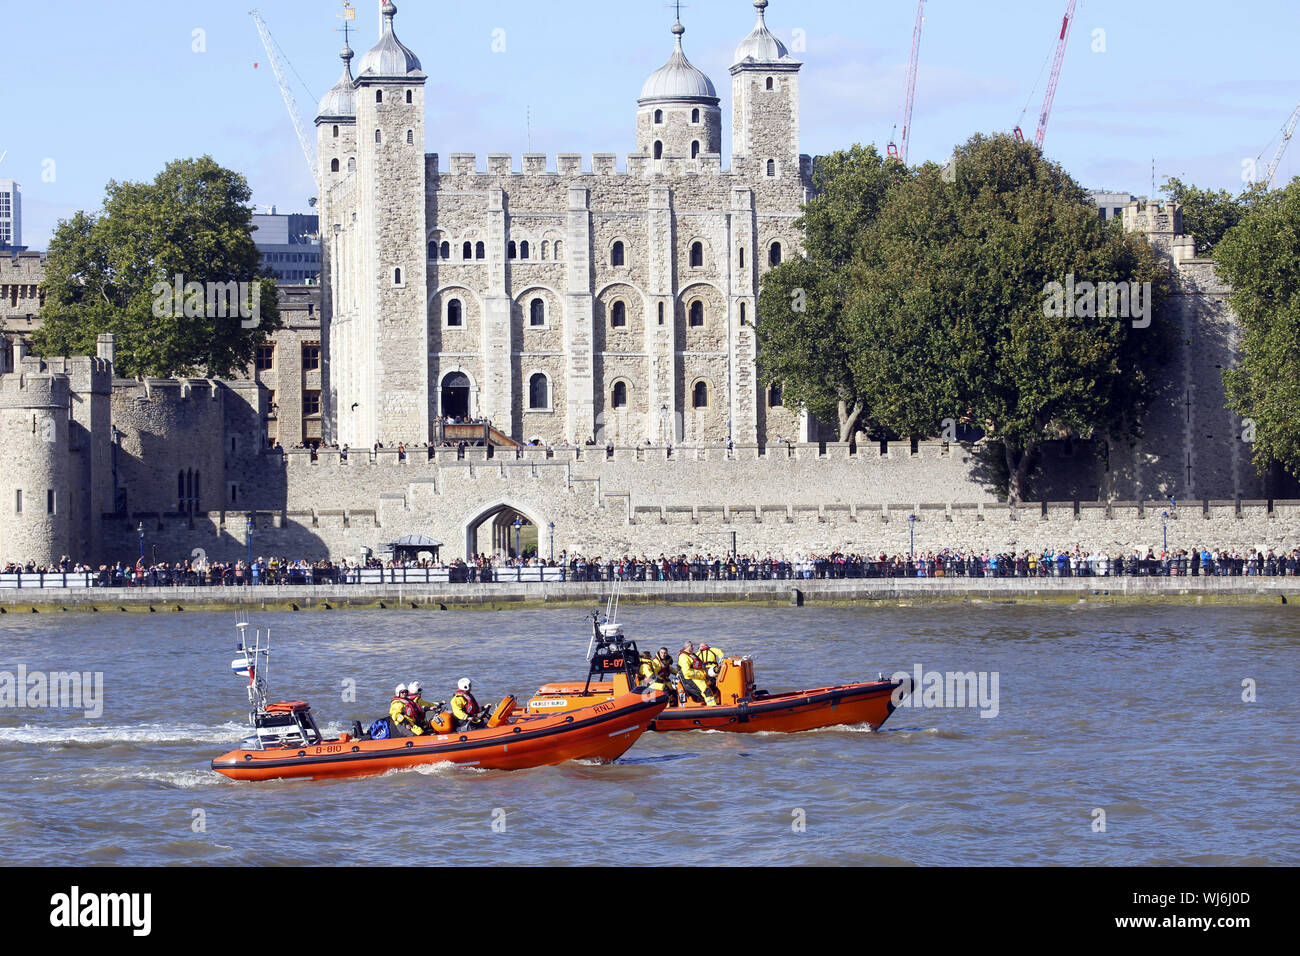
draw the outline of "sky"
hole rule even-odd
[[[150,181],[170,160],[207,154],[248,178],[259,211],[306,212],[315,187],[249,9],[254,2],[288,61],[291,90],[314,149],[316,104],[341,74],[340,2],[324,0],[189,0],[179,3],[0,0],[0,55],[8,81],[0,106],[0,178],[18,179],[23,189],[23,241],[44,250],[60,218],[100,208],[108,180]],[[1260,179],[1300,98],[1300,63],[1292,54],[1300,33],[1300,1],[1288,0],[1227,4],[1217,0],[1079,0],[1044,149],[1083,185],[1147,195],[1169,175],[1210,188],[1240,189],[1254,162]],[[479,0],[475,3],[399,0],[395,32],[419,57],[428,79],[426,150],[446,158],[456,152],[515,154],[567,152],[625,154],[634,150],[636,101],[643,82],[671,56],[673,11],[661,0]],[[909,162],[942,161],[973,133],[1007,132],[1019,123],[1032,140],[1067,0],[926,0]],[[861,142],[883,149],[900,128],[917,0],[770,0],[767,25],[805,64],[801,74],[801,149],[812,156]],[[756,21],[751,0],[688,0],[681,10],[686,55],[717,85],[724,112],[724,164],[729,163],[731,55]],[[378,2],[358,0],[351,45],[359,57],[379,38]],[[1300,174],[1300,144],[1293,142],[1277,171],[1276,185]]]

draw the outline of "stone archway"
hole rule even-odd
[[[457,418],[468,421],[472,416],[471,381],[464,372],[457,371],[448,374],[443,378],[440,389],[439,413],[447,419]]]
[[[540,547],[542,522],[535,516],[508,502],[497,502],[470,518],[465,525],[465,553],[467,560],[480,553],[503,556],[513,556],[516,552],[516,540],[520,542],[521,550],[527,552],[530,546]],[[517,519],[521,526],[516,530],[515,523]]]

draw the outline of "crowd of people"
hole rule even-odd
[[[89,573],[93,586],[241,586],[363,583],[374,578],[360,571],[402,571],[423,569],[445,571],[450,583],[538,580],[538,572],[523,573],[523,569],[544,568],[546,580],[590,581],[671,581],[859,579],[864,578],[1018,578],[1156,576],[1294,576],[1300,572],[1300,550],[1196,548],[1157,553],[1153,550],[1111,554],[1077,549],[1009,553],[956,549],[920,554],[868,554],[839,552],[780,554],[648,554],[592,557],[562,551],[557,559],[544,559],[534,554],[521,557],[479,554],[468,560],[445,561],[415,558],[315,561],[274,557],[245,561],[120,562],[96,567],[64,557],[50,565],[9,561],[3,568],[4,575],[60,575]]]

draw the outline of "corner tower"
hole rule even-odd
[[[756,177],[798,176],[800,170],[798,73],[803,64],[791,56],[785,46],[766,28],[765,15],[769,0],[754,0],[758,18],[755,27],[736,49],[734,65],[729,69],[733,79],[733,166],[737,171]]]
[[[348,396],[339,391],[338,441],[365,447],[374,443],[421,442],[429,440],[427,362],[411,360],[428,352],[426,244],[425,85],[427,78],[416,55],[396,37],[394,24],[397,7],[391,1],[382,5],[383,31],[379,42],[360,59],[355,89],[357,167],[355,189],[357,271],[360,282],[356,328],[346,355],[330,357],[352,364],[358,374]]]
[[[675,49],[669,61],[647,79],[638,102],[637,123],[637,151],[656,160],[671,157],[693,158],[705,154],[721,154],[721,120],[720,101],[713,83],[686,58],[682,44],[685,29],[678,19],[672,28],[675,39]]]

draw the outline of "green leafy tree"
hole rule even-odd
[[[33,335],[33,347],[39,354],[94,354],[98,334],[114,333],[117,372],[129,376],[201,375],[225,378],[248,367],[269,332],[281,327],[275,281],[252,241],[250,193],[245,177],[223,168],[208,156],[169,163],[152,183],[109,182],[102,213],[79,212],[60,222],[47,255],[42,328]]]
[[[1084,189],[1034,147],[1005,136],[975,136],[954,151],[955,176],[948,180],[933,163],[889,193],[870,229],[856,269],[854,312],[864,338],[877,343],[864,357],[873,408],[881,424],[903,434],[938,434],[944,418],[972,421],[1001,445],[1011,498],[1024,499],[1044,441],[1071,436],[1135,433],[1148,395],[1147,371],[1162,355],[1166,340],[1160,325],[1151,321],[1168,287],[1168,271],[1142,236],[1124,234],[1117,223],[1101,222]]]
[[[795,225],[804,231],[804,255],[790,259],[765,274],[759,299],[757,329],[760,377],[766,384],[781,383],[785,404],[805,408],[824,421],[837,421],[841,441],[848,441],[859,428],[870,427],[871,414],[860,377],[859,356],[872,345],[847,307],[851,296],[848,267],[858,253],[867,229],[877,214],[887,192],[908,173],[899,162],[881,157],[873,147],[856,146],[818,159],[813,172],[814,196]]]
[[[1196,255],[1202,257],[1214,257],[1214,250],[1229,230],[1242,220],[1267,192],[1267,185],[1260,183],[1251,185],[1235,196],[1226,190],[1215,191],[1196,187],[1173,177],[1167,177],[1161,191],[1172,200],[1182,205],[1183,230],[1194,237]]]
[[[1261,473],[1275,461],[1292,475],[1300,477],[1300,320],[1300,177],[1283,189],[1272,192],[1258,202],[1251,213],[1225,235],[1216,250],[1217,271],[1233,288],[1229,299],[1242,327],[1242,357],[1238,367],[1223,372],[1230,407],[1245,418],[1241,437],[1253,443],[1253,460]]]

